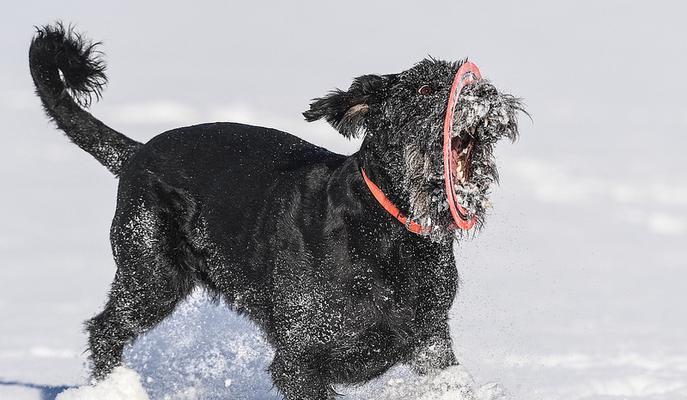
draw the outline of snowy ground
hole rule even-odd
[[[298,119],[309,99],[362,73],[398,71],[428,53],[452,59],[471,55],[496,84],[525,97],[535,123],[523,120],[521,142],[499,148],[502,182],[494,197],[495,210],[482,234],[456,248],[463,284],[452,315],[455,346],[464,367],[435,382],[418,384],[401,368],[362,388],[340,388],[351,399],[421,398],[414,390],[453,382],[455,398],[472,386],[474,398],[494,398],[501,390],[514,399],[687,399],[687,246],[687,173],[683,159],[687,141],[685,29],[675,5],[632,7],[622,2],[577,2],[564,5],[534,0],[520,6],[481,5],[493,20],[488,34],[450,40],[448,27],[457,20],[465,32],[483,32],[482,21],[458,18],[461,8],[453,2],[438,16],[405,4],[392,9],[370,5],[368,13],[390,17],[384,23],[349,6],[333,21],[322,6],[262,9],[183,10],[168,6],[158,19],[159,7],[146,5],[124,10],[125,5],[94,10],[90,3],[46,3],[38,10],[16,6],[0,28],[0,183],[0,400],[52,400],[65,389],[86,383],[82,322],[98,311],[114,272],[108,241],[108,228],[114,205],[116,183],[105,169],[69,143],[44,120],[29,80],[25,56],[32,25],[60,18],[79,22],[93,37],[105,39],[112,84],[93,111],[105,121],[141,141],[177,125],[209,120],[236,120],[280,127],[338,151],[350,152],[357,144],[346,142],[324,124],[308,125]],[[137,372],[150,399],[278,399],[264,371],[271,353],[250,325],[220,306],[209,304],[200,292],[166,321],[127,350],[127,365]],[[263,21],[263,36],[244,37],[256,19]],[[113,388],[133,378],[125,369],[112,381]],[[343,28],[320,36],[312,33],[332,26]],[[356,29],[344,29],[343,21],[357,21]],[[235,15],[234,25],[223,24],[226,15]],[[80,398],[72,391],[61,396],[62,400]],[[184,25],[184,17],[192,17],[194,26]],[[306,42],[318,51],[303,51]],[[275,74],[274,57],[282,61]],[[191,53],[179,58],[182,47]]]

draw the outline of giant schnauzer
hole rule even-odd
[[[39,28],[29,50],[30,71],[45,111],[70,140],[119,177],[117,205],[111,229],[111,243],[117,270],[104,310],[87,322],[93,376],[99,380],[121,362],[123,347],[164,319],[195,288],[204,288],[259,325],[276,352],[270,368],[274,383],[288,400],[335,398],[334,385],[361,383],[376,377],[398,363],[406,363],[419,373],[428,373],[456,364],[449,333],[448,314],[457,291],[458,280],[452,242],[482,226],[491,186],[498,180],[492,152],[498,139],[517,137],[517,113],[523,110],[519,99],[496,90],[470,61],[423,60],[404,72],[385,75],[366,75],[355,78],[349,90],[335,90],[313,101],[304,115],[309,122],[324,118],[346,138],[363,137],[359,151],[349,156],[336,154],[278,130],[235,123],[210,123],[174,129],[141,144],[105,125],[85,110],[106,84],[105,65],[96,46],[60,23]]]

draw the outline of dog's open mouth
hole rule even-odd
[[[453,122],[459,119],[457,106],[459,97],[463,88],[467,85],[481,79],[480,71],[475,64],[466,61],[456,73],[449,97],[444,126],[444,142],[443,146],[444,168],[444,179],[450,213],[456,226],[464,230],[470,230],[477,222],[477,216],[459,203],[456,194],[456,190],[459,185],[465,185],[469,182],[471,169],[471,157],[474,146],[474,138]]]
[[[451,145],[450,170],[454,191],[458,185],[464,185],[468,183],[470,177],[471,157],[474,144],[474,140],[471,136],[464,134],[458,134],[454,133],[455,136],[451,138]],[[456,201],[456,205],[461,218],[467,221],[471,219],[470,213]]]
[[[483,79],[477,66],[465,60],[444,77],[452,82],[449,93],[444,87],[442,92],[446,103],[437,105],[444,120],[440,128],[436,129],[436,113],[432,114],[430,134],[420,140],[406,143],[404,149],[405,172],[403,185],[407,189],[410,201],[409,219],[423,227],[423,232],[436,241],[442,241],[482,227],[491,207],[490,197],[492,185],[498,183],[498,171],[494,154],[497,143],[503,139],[515,140],[518,135],[517,112],[525,112],[520,99],[509,94],[500,92],[489,80]],[[417,127],[422,130],[427,126],[423,123]]]

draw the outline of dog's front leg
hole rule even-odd
[[[409,364],[413,371],[420,375],[424,375],[434,371],[442,370],[454,365],[459,365],[452,348],[452,340],[450,336],[449,328],[446,320],[444,320],[437,329],[435,334],[421,341],[416,347]]]
[[[322,377],[322,373],[312,361],[304,357],[297,357],[280,353],[278,350],[269,368],[274,383],[284,396],[284,400],[331,400],[335,399],[335,393],[332,388]]]

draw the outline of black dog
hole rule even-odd
[[[195,287],[204,287],[261,326],[276,353],[270,368],[275,384],[289,400],[334,398],[334,384],[360,383],[378,376],[397,363],[409,363],[421,374],[456,364],[446,319],[459,283],[452,248],[453,240],[474,224],[481,226],[490,186],[497,178],[491,152],[497,139],[517,137],[516,112],[522,109],[517,98],[499,93],[468,63],[424,60],[405,72],[389,75],[367,75],[356,78],[348,91],[337,90],[313,102],[304,114],[308,122],[324,118],[346,137],[365,136],[359,151],[351,156],[338,155],[277,130],[231,123],[212,123],[171,130],[142,145],[105,125],[84,110],[105,85],[104,65],[93,45],[59,24],[40,28],[30,46],[30,70],[46,112],[77,146],[88,152],[119,178],[117,208],[111,229],[111,240],[117,271],[105,309],[87,323],[94,378],[102,378],[121,362],[123,347],[164,319]],[[455,78],[462,66],[469,85]]]

